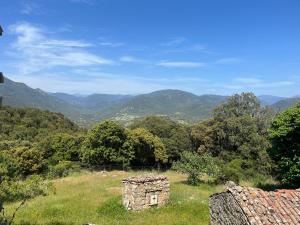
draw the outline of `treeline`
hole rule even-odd
[[[177,123],[165,117],[150,116],[134,121],[129,127],[125,127],[114,121],[105,120],[100,122],[88,131],[83,130],[60,114],[32,109],[17,109],[6,107],[0,109],[0,155],[1,175],[12,177],[20,176],[24,177],[34,174],[41,174],[45,176],[55,177],[67,175],[69,171],[83,167],[94,168],[105,165],[117,164],[125,168],[132,168],[138,166],[151,166],[157,168],[163,166],[169,168],[176,162],[184,161],[186,165],[179,167],[189,170],[195,177],[199,168],[199,163],[204,162],[212,168],[218,168],[215,177],[216,181],[223,182],[227,180],[233,180],[237,182],[241,179],[246,179],[274,175],[284,183],[290,185],[300,185],[300,161],[299,157],[300,147],[299,141],[300,113],[299,105],[282,113],[276,117],[270,109],[262,106],[256,96],[251,93],[243,93],[239,95],[234,95],[225,102],[216,108],[211,119],[192,125],[188,125]],[[201,165],[202,172],[209,170]]]

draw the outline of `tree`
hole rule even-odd
[[[213,119],[209,119],[209,120],[204,121],[192,126],[191,131],[191,139],[194,151],[195,149],[199,154],[204,153],[214,150],[214,141],[213,137],[214,125],[214,121]]]
[[[277,166],[277,171],[281,182],[286,185],[293,186],[300,186],[300,103],[295,106],[286,110],[276,117],[274,121],[273,121],[269,130],[269,136],[272,144],[272,148],[268,152],[270,156],[275,162]]]
[[[200,181],[201,176],[205,174],[215,177],[218,173],[218,168],[213,157],[206,153],[205,153],[201,155],[196,153],[184,151],[181,155],[181,157],[179,161],[173,163],[172,169],[176,170],[177,171],[188,175],[188,179],[187,180],[189,184],[193,185],[197,185]]]
[[[81,157],[84,163],[95,166],[99,165],[113,163],[124,163],[128,164],[132,160],[134,156],[134,150],[129,138],[128,139],[129,133],[122,126],[117,123],[113,121],[106,120],[101,122],[89,131],[88,132],[82,146],[81,153]]]
[[[79,161],[79,157],[81,145],[83,140],[83,136],[75,136],[65,133],[58,133],[60,134],[56,134],[51,138],[50,143],[50,145],[51,151],[53,155],[52,158],[57,161],[65,160],[70,161]]]
[[[154,116],[149,116],[142,119],[134,121],[134,122],[131,126],[132,129],[139,128],[143,128],[147,130],[160,138],[165,146],[168,157],[169,164],[179,159],[180,155],[183,151],[187,151],[191,150],[191,146],[190,133],[189,129],[185,126],[177,123],[173,121],[166,117]]]
[[[217,156],[227,163],[238,158],[242,160],[242,166],[245,172],[252,170],[254,176],[256,169],[263,173],[269,172],[271,162],[266,150],[269,148],[270,144],[267,138],[267,129],[270,123],[272,116],[271,112],[268,108],[261,107],[259,101],[253,93],[243,93],[240,95],[235,95],[231,97],[224,103],[218,107],[216,109],[214,113],[213,136],[214,145],[210,151],[214,156]]]
[[[153,165],[156,163],[166,163],[168,158],[166,151],[166,149],[160,138],[154,135],[145,129],[143,128],[137,128],[131,131],[131,139],[132,139],[135,151],[135,157],[133,161],[133,163],[140,165]]]

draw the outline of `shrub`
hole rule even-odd
[[[177,170],[175,171],[181,172],[188,175],[188,177],[187,182],[192,185],[197,185],[200,181],[201,176],[205,174],[215,177],[218,173],[218,168],[213,157],[208,154],[204,154],[200,155],[196,153],[186,151],[181,154],[181,157],[179,161],[173,163],[172,169]]]
[[[7,156],[10,160],[11,165],[9,166],[14,167],[15,174],[25,176],[33,174],[42,172],[45,168],[45,162],[43,156],[43,154],[38,150],[37,149],[23,146],[19,146],[19,147],[12,148],[8,153],[7,151]]]
[[[16,214],[21,207],[25,205],[28,200],[36,197],[42,195],[48,195],[49,191],[53,191],[53,187],[51,183],[46,183],[40,176],[34,175],[24,180],[20,180],[16,181],[8,177],[1,177],[0,182],[0,225],[11,225],[15,218]],[[3,204],[11,201],[20,201],[20,203],[13,211],[12,215],[8,215]]]
[[[242,179],[244,170],[241,168],[243,161],[239,159],[235,159],[228,163],[223,165],[221,168],[221,171],[218,176],[217,181],[219,183],[226,183],[226,181],[233,181],[238,184],[241,179]]]
[[[49,166],[49,177],[52,178],[64,177],[68,175],[69,175],[70,172],[75,170],[76,168],[76,164],[75,166],[74,162],[68,161],[61,161],[57,164],[52,166]]]

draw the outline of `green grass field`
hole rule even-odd
[[[105,173],[95,172],[86,172],[74,175],[61,179],[54,180],[54,184],[56,188],[55,193],[29,201],[26,206],[19,211],[16,218],[15,224],[22,225],[44,224],[51,225],[62,225],[92,223],[100,225],[130,225],[150,225],[163,224],[182,225],[186,224],[195,225],[209,224],[208,199],[209,195],[216,192],[222,191],[223,187],[204,184],[197,186],[190,186],[185,183],[186,176],[167,171],[165,174],[171,181],[171,195],[169,203],[165,206],[158,208],[149,209],[142,212],[127,212],[122,206],[121,202],[122,188],[122,184],[121,180],[126,177],[141,174],[141,173],[114,171]],[[16,204],[9,205],[11,210]]]

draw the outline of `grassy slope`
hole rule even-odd
[[[162,224],[165,225],[169,224],[180,225],[187,224],[194,225],[209,224],[208,197],[212,193],[221,191],[222,187],[203,184],[197,187],[188,186],[184,183],[185,176],[170,172],[166,173],[171,182],[171,198],[169,204],[160,208],[152,209],[137,213],[125,211],[121,204],[122,186],[121,179],[133,175],[136,173],[128,173],[115,171],[107,173],[88,173],[72,176],[54,181],[56,188],[56,193],[45,197],[40,197],[29,202],[26,207],[22,208],[17,216],[16,224],[29,225],[35,224],[60,225],[75,224],[94,223],[100,225],[121,225],[130,224],[135,225],[139,224],[148,225]]]

